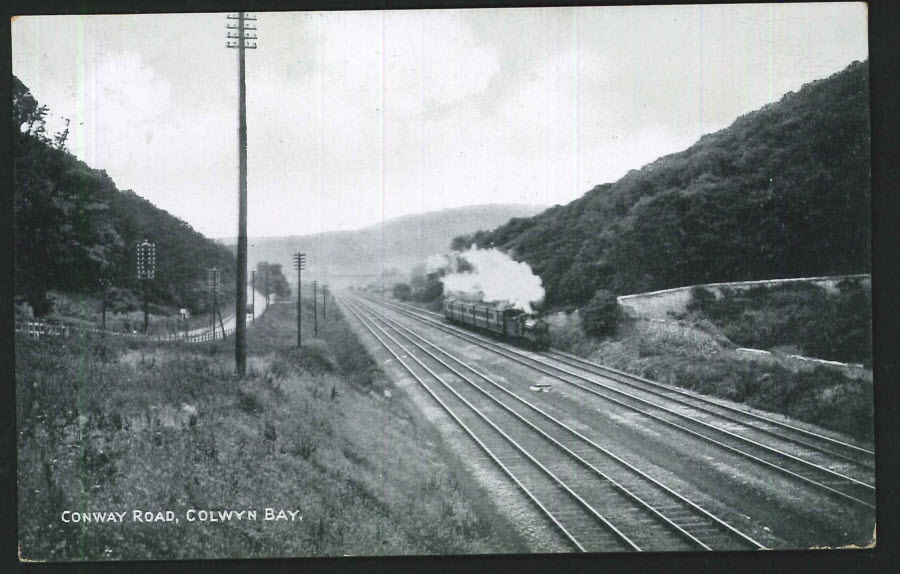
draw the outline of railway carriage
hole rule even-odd
[[[469,302],[451,298],[445,300],[443,304],[443,315],[450,321],[470,326],[480,330],[488,331],[513,341],[526,344],[540,350],[549,349],[550,341],[548,327],[545,322],[519,309],[510,308],[500,309],[484,303]]]

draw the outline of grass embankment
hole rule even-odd
[[[54,302],[53,309],[47,316],[36,319],[37,321],[74,326],[100,328],[102,324],[102,298],[76,293],[52,292],[50,295]],[[165,307],[152,303],[148,305],[149,317],[148,335],[168,335],[184,332],[186,326],[190,329],[209,326],[209,314],[190,318],[187,325],[178,319],[178,309]],[[119,333],[143,333],[144,319],[142,303],[138,303],[136,309],[125,312],[114,312],[112,303],[107,306],[106,330]],[[230,308],[223,305],[223,315],[227,315]]]
[[[746,290],[722,289],[720,298],[702,287],[694,287],[688,308],[693,316],[709,320],[717,326],[728,339],[741,346],[770,350],[782,348],[802,355],[841,362],[860,363],[872,369],[872,345],[871,328],[872,306],[870,287],[857,279],[845,279],[837,283],[832,292],[819,285],[803,282],[770,287],[759,286]]]
[[[398,388],[387,398],[388,382],[332,305],[314,340],[311,317],[304,317],[304,348],[296,348],[296,305],[275,305],[249,330],[248,376],[241,381],[233,376],[233,341],[202,344],[149,344],[92,336],[34,341],[17,338],[17,399],[19,470],[19,542],[21,557],[34,560],[152,559],[504,552],[524,552],[523,544],[428,424]],[[187,522],[187,510],[258,510],[257,521]],[[64,510],[83,512],[128,512],[123,523],[63,523],[61,515]],[[132,521],[132,510],[173,511],[179,522],[141,523]],[[266,508],[300,510],[297,521],[264,521]]]
[[[645,322],[627,320],[619,325],[617,336],[602,340],[581,335],[579,321],[555,325],[551,330],[556,348],[567,350],[609,366],[653,380],[745,404],[755,408],[784,415],[869,442],[874,438],[874,407],[873,384],[871,378],[849,376],[837,368],[826,366],[790,368],[776,362],[739,356],[732,345],[722,345],[723,337],[714,326],[702,322],[694,326],[684,326],[673,321],[670,329],[656,333],[647,331]],[[653,329],[662,328],[654,323]]]

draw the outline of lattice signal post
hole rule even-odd
[[[222,330],[222,337],[225,338],[224,324],[221,315],[218,304],[218,297],[221,293],[221,275],[218,268],[208,268],[208,286],[210,301],[210,329],[212,333],[213,341],[216,337],[215,322],[217,312],[219,317],[220,323]]]
[[[143,242],[136,245],[137,276],[138,280],[142,283],[144,295],[144,333],[147,334],[149,323],[148,294],[148,289],[149,281],[153,280],[155,276],[156,252],[155,244],[150,243],[145,238]]]
[[[246,372],[246,326],[247,284],[247,138],[246,103],[245,50],[256,49],[256,17],[243,12],[227,15],[228,40],[225,46],[237,49],[238,57],[239,108],[238,133],[239,159],[239,216],[237,254],[237,275],[236,279],[237,289],[235,337],[235,349],[236,371],[239,376],[244,376]]]
[[[302,288],[302,271],[305,269],[306,253],[296,253],[293,258],[294,260],[294,269],[296,269],[298,273],[297,302],[298,306],[297,315],[297,342],[298,348],[302,343],[302,300],[301,296]]]

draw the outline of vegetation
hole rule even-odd
[[[616,297],[608,291],[604,290],[598,290],[585,307],[583,311],[584,315],[584,330],[589,334],[597,336],[614,335],[619,322],[621,318],[621,314]]]
[[[676,354],[609,345],[609,351],[600,351],[605,364],[632,372],[651,379],[737,402],[843,433],[866,442],[872,442],[874,427],[874,400],[872,380],[863,378],[851,378],[836,369],[824,366],[817,366],[810,369],[794,370],[778,365],[735,359],[732,353],[724,352],[712,355],[705,353],[684,353]]]
[[[446,272],[446,268],[427,274],[425,265],[415,265],[411,271],[411,277],[409,283],[397,282],[392,289],[392,297],[400,301],[410,302],[422,308],[435,310],[440,308],[443,300],[444,288],[441,278]]]
[[[551,329],[554,346],[590,358],[603,364],[663,383],[688,389],[699,393],[742,403],[755,408],[783,415],[851,436],[867,443],[872,443],[874,428],[874,400],[871,373],[859,372],[852,376],[837,367],[783,362],[773,359],[756,359],[719,344],[715,326],[705,320],[691,317],[691,321],[671,321],[662,327],[673,327],[670,331],[653,338],[645,329],[660,325],[632,319],[622,319],[615,338],[584,338],[582,332],[583,326],[574,320],[559,321],[560,314],[549,319],[556,322]]]
[[[404,283],[400,282],[401,283],[397,283],[393,286],[392,293],[393,297],[401,301],[409,301],[412,297],[412,289],[409,284]]]
[[[453,249],[492,244],[509,251],[518,260],[528,262],[543,281],[548,305],[586,304],[600,288],[619,295],[702,283],[869,272],[870,268],[870,168],[868,62],[856,63],[829,78],[811,83],[779,101],[737,119],[729,128],[704,136],[687,150],[661,158],[611,184],[599,185],[568,205],[556,206],[532,218],[517,218],[494,230],[457,237],[452,244]]]
[[[708,319],[722,330],[723,334],[740,346],[764,349],[796,346],[798,354],[845,362],[862,363],[871,369],[872,355],[871,318],[871,289],[857,280],[845,279],[838,284],[836,293],[830,293],[822,286],[804,283],[790,284],[774,287],[759,286],[746,290],[723,289],[721,299],[704,288],[695,288],[687,309]]]
[[[400,389],[392,388],[330,300],[327,321],[319,320],[319,337],[313,337],[311,320],[304,320],[304,348],[295,347],[296,305],[273,305],[248,332],[248,375],[244,380],[233,377],[232,341],[201,344],[151,344],[92,335],[65,339],[17,340],[16,365],[19,479],[19,545],[22,558],[46,560],[114,560],[396,554],[522,552],[524,545],[429,424]],[[259,509],[257,521],[187,522],[186,513],[190,508],[214,511]],[[74,524],[61,521],[62,510],[128,512],[123,524]],[[179,523],[132,523],[131,510],[174,511]],[[301,520],[270,522],[262,520],[264,507],[300,510]]]
[[[234,299],[235,258],[228,249],[205,238],[186,223],[159,209],[130,190],[120,191],[104,171],[91,168],[64,150],[66,132],[50,136],[46,134],[45,119],[48,109],[37,102],[26,87],[13,76],[13,113],[15,126],[13,167],[15,259],[15,289],[17,295],[28,302],[37,316],[50,313],[51,304],[46,295],[51,290],[98,295],[101,291],[101,279],[108,279],[113,287],[113,298],[129,308],[135,299],[142,299],[142,288],[136,277],[135,245],[145,239],[155,243],[157,255],[156,278],[148,284],[150,302],[188,308],[195,313],[207,305],[207,268],[216,267],[222,271],[222,282],[225,301]]]
[[[282,269],[282,265],[262,261],[256,264],[257,289],[265,289],[267,279],[268,283],[269,294],[273,295],[278,298],[288,298],[291,294],[291,287]]]

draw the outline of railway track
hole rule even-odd
[[[758,549],[764,547],[744,533],[602,447],[538,406],[473,367],[460,358],[441,348],[361,301],[344,301],[340,302],[379,341],[488,455],[528,496],[577,549],[595,551],[678,550],[723,550]]]
[[[553,354],[530,354],[446,323],[442,316],[383,300],[367,299],[370,303],[387,307],[406,316],[456,336],[526,367],[571,385],[593,396],[639,413],[665,425],[717,446],[855,506],[874,509],[875,495],[871,451],[757,415],[742,417],[738,408],[725,408],[713,401],[692,401],[693,396],[685,391],[677,392],[668,386],[623,374],[613,378],[603,371],[604,367],[592,369],[587,365],[579,365],[568,356],[556,364]]]
[[[853,463],[870,470],[875,467],[875,453],[871,449],[808,430],[765,415],[744,410],[673,386],[660,383],[584,359],[578,356],[554,349],[539,354],[567,367],[599,375],[638,389],[646,390],[656,395],[713,415],[724,421],[738,423],[770,436],[846,461]],[[409,306],[401,305],[408,310],[443,321],[443,315]]]
[[[846,442],[781,421],[741,409],[667,385],[602,365],[562,351],[552,349],[544,353],[548,358],[572,368],[603,376],[636,388],[645,389],[659,396],[715,416],[722,420],[737,423],[754,429],[759,432],[857,465],[866,469],[873,470],[875,466],[874,451],[851,443]]]

